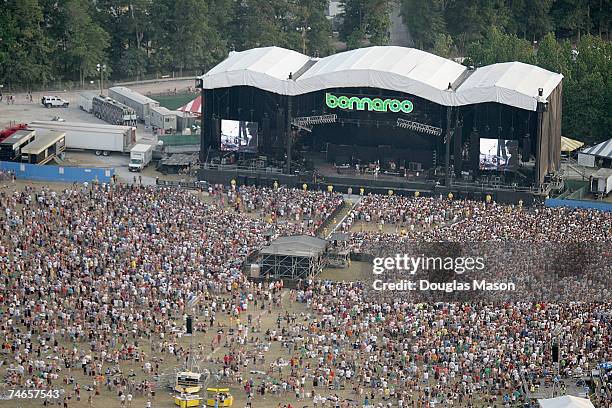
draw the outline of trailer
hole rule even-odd
[[[22,129],[14,132],[9,136],[0,142],[0,161],[17,161],[21,156],[21,150],[30,143],[34,141],[36,137],[36,133],[34,130]]]
[[[600,196],[606,196],[612,192],[612,169],[605,168],[601,168],[596,172],[592,175],[590,182],[590,191],[594,194]]]
[[[175,112],[171,111],[164,107],[152,107],[150,111],[151,112],[150,119],[150,124],[152,128],[154,133],[157,132],[162,133],[160,134],[170,133],[177,128],[177,117]]]
[[[188,112],[178,111],[174,111],[176,118],[176,129],[178,132],[182,132],[187,129],[191,129],[196,126],[196,122],[197,116],[193,114]]]
[[[152,154],[154,149],[154,145],[141,144],[137,144],[130,150],[130,162],[128,166],[129,171],[142,171],[150,162],[152,158]]]
[[[98,95],[94,92],[84,92],[79,94],[78,103],[79,108],[84,111],[88,113],[92,113],[92,106],[93,98],[97,96]]]
[[[126,87],[119,86],[109,88],[109,96],[115,100],[130,107],[135,110],[138,120],[145,122],[150,114],[150,109],[153,107],[157,107],[160,105],[158,101],[152,99],[132,90]]]
[[[50,130],[45,132],[41,132],[36,136],[36,140],[30,143],[23,148],[22,151],[21,161],[24,163],[33,164],[45,164],[53,160],[65,151],[65,133]]]
[[[5,139],[12,135],[19,130],[27,129],[27,125],[23,123],[19,124],[15,124],[7,127],[0,131],[0,142]]]
[[[36,130],[54,130],[66,133],[66,149],[72,149],[87,150],[94,151],[96,155],[102,155],[107,156],[112,152],[118,152],[122,153],[129,152],[130,148],[136,142],[136,128],[128,126],[65,122],[43,121],[34,121],[29,124],[29,128]]]
[[[137,116],[135,110],[130,107],[115,100],[109,97],[98,96],[94,96],[92,103],[92,112],[96,117],[114,125],[132,126],[136,126]]]

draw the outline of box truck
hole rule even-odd
[[[131,149],[130,154],[129,171],[141,171],[151,162],[154,145],[137,144]]]
[[[28,128],[36,130],[41,129],[65,132],[66,136],[65,140],[67,149],[76,149],[93,151],[97,155],[102,155],[107,156],[113,152],[127,153],[136,140],[136,128],[127,126],[66,122],[44,121],[35,121],[28,124]]]

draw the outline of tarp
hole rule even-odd
[[[185,105],[177,109],[179,111],[192,113],[201,115],[202,103],[202,96],[200,95],[196,97],[196,98]]]
[[[591,401],[587,399],[571,396],[565,396],[548,399],[539,399],[538,402],[541,408],[595,408]]]
[[[559,84],[564,76],[551,72],[539,67],[519,62],[509,62],[490,65],[476,69],[459,87],[456,92],[453,106],[458,106],[490,102],[495,102],[528,110],[535,111],[539,100],[538,91],[541,87],[543,92],[542,101],[546,99]]]
[[[571,152],[576,150],[584,145],[584,143],[577,140],[572,139],[562,136],[561,139],[561,151],[567,152]]]
[[[204,89],[215,89],[236,86],[250,86],[281,95],[300,95],[321,90],[337,88],[378,88],[411,94],[445,106],[459,106],[489,102],[496,102],[528,110],[535,111],[539,101],[544,101],[560,83],[563,76],[532,65],[516,62],[494,64],[471,71],[456,62],[416,49],[393,46],[376,46],[347,51],[319,59],[314,59],[294,51],[276,47],[257,48],[239,52],[231,52],[228,58],[200,77]],[[538,91],[541,87],[543,94],[539,98]]]
[[[587,148],[581,151],[582,153],[604,158],[612,159],[612,138],[610,140],[603,142],[592,147]]]

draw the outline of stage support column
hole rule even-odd
[[[544,135],[543,132],[543,127],[544,119],[543,121],[544,104],[538,102],[537,107],[537,117],[536,140],[535,167],[535,183],[538,188],[542,187],[544,180],[545,173],[548,171],[548,165],[546,159],[546,164],[542,163],[542,153],[543,155],[542,143]],[[546,170],[543,168],[546,167]]]
[[[292,97],[287,95],[287,104],[286,121],[287,119],[286,127],[287,125],[286,132],[286,173],[291,174],[292,149]]]
[[[450,155],[451,133],[451,118],[452,108],[447,106],[446,115],[446,125],[444,142],[445,144],[445,186],[451,188],[450,162]]]
[[[211,128],[210,127],[210,117],[209,113],[210,109],[207,105],[209,105],[207,102],[206,106],[202,102],[202,108],[200,132],[200,148],[199,159],[201,164],[205,162],[207,153],[210,146],[207,133],[207,127]],[[204,94],[205,93],[200,79],[198,79],[196,83],[196,87],[200,89],[202,101],[205,101]]]

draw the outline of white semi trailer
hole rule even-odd
[[[126,87],[119,86],[109,88],[109,96],[115,100],[134,109],[136,112],[138,120],[145,122],[150,115],[150,108],[159,106],[159,102]]]
[[[97,96],[98,95],[94,92],[83,92],[79,94],[78,102],[79,108],[88,113],[92,113],[93,105],[92,107],[93,99],[93,98]]]
[[[125,153],[130,151],[130,147],[136,143],[136,128],[128,126],[109,125],[82,123],[47,121],[35,121],[28,124],[28,128],[35,130],[53,130],[66,133],[65,141],[67,149],[91,150],[97,155],[102,155],[107,156],[113,152]]]

